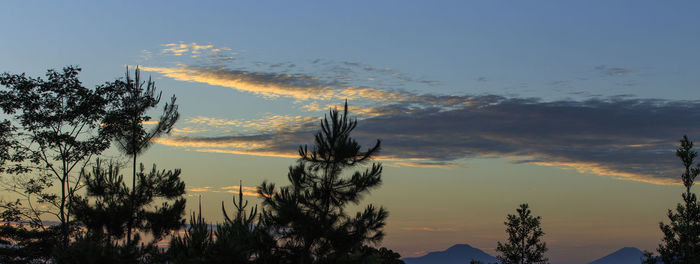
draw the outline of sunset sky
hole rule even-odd
[[[150,75],[166,98],[176,94],[181,117],[171,135],[159,139],[140,161],[147,165],[155,163],[162,169],[181,168],[188,191],[188,211],[194,210],[200,195],[207,220],[222,221],[221,202],[231,209],[232,187],[242,181],[249,200],[256,202],[255,187],[265,180],[286,186],[288,166],[295,164],[298,146],[311,143],[325,113],[347,100],[358,127],[353,135],[366,147],[381,138],[383,150],[376,160],[384,165],[383,184],[361,202],[384,206],[390,213],[383,245],[409,258],[464,242],[495,255],[496,242],[506,240],[504,218],[523,202],[529,203],[535,215],[540,215],[552,263],[586,263],[628,245],[654,251],[661,239],[658,221],[666,221],[665,212],[681,201],[680,162],[673,153],[683,134],[700,141],[700,3],[692,1],[551,1],[253,1],[247,2],[221,1],[112,1],[7,1],[0,9],[0,71],[41,76],[49,69],[73,65],[82,67],[81,79],[88,88],[124,76],[126,66],[139,66],[145,75]],[[112,149],[105,155],[120,155]]]

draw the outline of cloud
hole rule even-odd
[[[176,80],[202,83],[229,88],[270,98],[293,98],[303,111],[316,112],[342,106],[341,102],[348,98],[350,111],[360,121],[354,135],[364,145],[372,144],[378,138],[383,140],[382,154],[378,158],[394,166],[460,168],[462,160],[471,158],[506,157],[514,162],[573,169],[580,172],[608,176],[613,178],[660,184],[676,184],[679,168],[673,154],[676,142],[683,134],[700,135],[700,125],[684,120],[700,120],[700,102],[639,99],[627,96],[603,97],[590,95],[583,101],[562,100],[546,101],[536,98],[522,98],[493,95],[452,95],[422,94],[388,88],[395,87],[403,89],[405,83],[433,86],[434,82],[382,68],[349,61],[339,63],[317,59],[308,64],[255,62],[242,68],[235,68],[225,59],[235,55],[228,49],[193,43],[173,43],[165,45],[161,55],[187,59],[168,67],[143,67],[143,71],[151,71]],[[182,128],[170,137],[157,139],[157,143],[204,152],[296,158],[298,145],[311,144],[320,116],[269,114],[255,119],[221,119],[201,116],[188,119],[190,127]],[[601,65],[594,69],[605,76],[624,77],[636,72],[626,68]],[[224,136],[203,135],[207,131],[226,131]],[[568,86],[568,82],[551,82],[551,86]],[[476,81],[490,81],[486,76],[479,76]],[[622,85],[631,84],[627,79],[619,79]],[[201,56],[193,63],[192,55]],[[236,63],[245,61],[237,56]],[[298,72],[289,74],[290,68]]]
[[[200,116],[189,119],[185,122],[194,124],[218,128],[225,127],[229,127],[236,128],[239,133],[259,133],[268,132],[295,131],[305,129],[309,129],[320,121],[321,117],[282,115],[274,115],[270,114],[260,118],[247,120],[241,119],[232,120]],[[206,131],[206,129],[198,129],[200,130],[191,129],[190,132]]]
[[[182,128],[173,128],[172,130],[172,134],[175,135],[179,135],[194,134],[203,132],[208,131],[205,129],[189,127],[184,127]]]
[[[661,184],[676,184],[680,169],[674,155],[677,141],[682,135],[700,135],[700,123],[688,120],[700,120],[700,101],[672,101],[618,97],[592,99],[584,101],[556,101],[546,102],[533,98],[509,98],[498,96],[445,96],[423,95],[375,108],[381,115],[366,117],[360,121],[354,135],[365,147],[378,138],[383,140],[381,159],[397,161],[397,165],[447,167],[459,160],[480,157],[507,157],[521,163],[570,168],[582,172],[608,176],[619,179]],[[167,145],[192,147],[199,151],[282,157],[296,157],[297,146],[311,143],[317,126],[309,125],[294,131],[279,131],[247,136],[211,137],[170,137],[158,142]]]
[[[629,75],[633,73],[634,73],[634,71],[630,69],[619,67],[612,67],[605,65],[595,66],[595,70],[597,70],[605,75],[616,77],[621,77]]]
[[[219,191],[210,186],[205,186],[201,187],[192,187],[186,190],[189,192],[219,192]]]
[[[239,186],[225,186],[216,188],[209,186],[203,187],[194,187],[187,190],[189,192],[195,192],[202,193],[200,192],[219,193],[224,192],[229,193],[238,194],[240,189],[239,190]],[[246,196],[254,196],[259,197],[257,191],[257,187],[242,186],[242,194]]]
[[[454,163],[446,162],[407,162],[401,161],[403,162],[397,162],[394,164],[401,166],[414,167],[435,168],[451,169],[456,168],[465,168],[465,166]]]
[[[181,43],[172,43],[161,45],[164,47],[161,51],[161,53],[168,54],[176,56],[181,56],[184,54],[199,54],[203,51],[208,50],[213,48],[213,45],[200,45],[194,42],[189,44]],[[218,49],[213,52],[217,53],[221,50]]]
[[[353,86],[340,82],[323,81],[319,78],[302,75],[296,75],[276,73],[252,72],[232,69],[222,66],[190,66],[181,64],[176,67],[142,67],[143,71],[155,72],[176,80],[183,81],[203,83],[211,85],[226,87],[263,96],[269,98],[287,97],[301,100],[360,99],[365,99],[373,101],[400,101],[409,99],[413,94],[387,91],[370,87]]]
[[[212,85],[221,86],[252,93],[272,98],[283,96],[306,100],[311,99],[325,99],[333,96],[334,92],[332,88],[314,79],[307,77],[284,74],[266,73],[255,73],[244,71],[229,69],[225,67],[214,67],[210,66],[204,67],[181,65],[177,67],[168,68],[162,67],[143,67],[141,70],[160,73],[175,80],[204,83]]]

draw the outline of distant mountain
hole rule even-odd
[[[472,260],[478,260],[484,263],[495,263],[498,261],[495,257],[491,256],[479,249],[470,246],[466,244],[457,244],[444,251],[435,252],[431,252],[421,257],[409,258],[403,258],[402,260],[407,264],[468,264]]]
[[[631,247],[624,247],[624,248],[592,262],[589,264],[637,264],[641,263],[641,257],[643,256],[643,252],[637,248]]]

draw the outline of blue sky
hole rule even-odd
[[[530,202],[535,214],[541,215],[554,263],[583,263],[627,245],[653,250],[661,239],[657,222],[664,220],[664,212],[680,200],[680,187],[674,184],[680,168],[672,153],[681,135],[700,136],[700,105],[696,87],[700,81],[700,29],[699,4],[689,1],[662,2],[654,1],[455,1],[249,2],[210,1],[203,3],[180,1],[62,2],[12,1],[0,9],[0,23],[5,25],[0,43],[0,71],[41,75],[46,69],[79,64],[83,69],[81,77],[88,88],[123,76],[126,66],[140,65],[166,95],[176,94],[182,116],[172,136],[160,140],[144,157],[143,163],[156,163],[163,168],[182,168],[192,198],[202,195],[208,219],[221,220],[218,203],[230,199],[227,187],[242,181],[250,188],[267,179],[282,185],[298,145],[310,143],[323,113],[347,99],[359,122],[357,136],[365,146],[380,137],[385,143],[380,161],[385,165],[384,186],[365,201],[386,206],[391,213],[384,244],[408,257],[466,242],[492,253],[497,241],[505,239],[502,222],[521,202]]]

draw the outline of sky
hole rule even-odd
[[[376,161],[384,165],[383,184],[360,203],[384,206],[390,213],[383,245],[409,258],[464,242],[494,255],[497,241],[505,241],[504,219],[522,203],[529,203],[534,214],[540,216],[552,263],[586,263],[628,245],[654,251],[662,237],[657,223],[666,220],[665,212],[681,200],[679,180],[682,167],[673,153],[682,135],[700,139],[700,51],[700,3],[689,1],[309,1],[239,1],[116,1],[108,3],[89,1],[9,1],[0,10],[0,24],[4,25],[0,42],[0,71],[40,76],[48,70],[76,64],[83,69],[79,78],[89,88],[124,76],[126,66],[137,67],[152,78],[165,97],[176,95],[181,117],[170,136],[159,138],[140,162],[168,169],[181,168],[188,192],[188,211],[201,199],[205,217],[212,222],[222,221],[221,202],[230,210],[235,187],[242,181],[247,199],[258,203],[254,188],[265,180],[285,186],[288,167],[295,164],[298,146],[311,143],[324,115],[347,100],[351,115],[359,121],[354,135],[365,148],[381,138],[382,150]],[[105,155],[119,155],[113,149]]]

